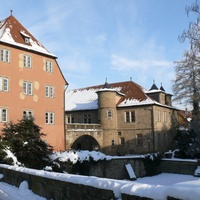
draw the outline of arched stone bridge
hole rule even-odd
[[[72,123],[70,124],[66,124],[66,149],[85,150],[98,150],[103,147],[103,131],[100,124],[86,124],[76,123]]]

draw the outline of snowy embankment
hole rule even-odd
[[[135,181],[118,180],[101,178],[96,177],[92,177],[77,175],[57,173],[53,172],[49,172],[42,170],[37,170],[20,167],[16,165],[14,166],[4,165],[0,165],[0,167],[6,168],[18,171],[25,173],[58,180],[69,182],[76,184],[80,184],[94,187],[103,189],[112,190],[117,198],[120,199],[121,197],[121,193],[138,196],[161,200],[166,200],[167,196],[171,196],[175,198],[193,200],[199,199],[200,195],[200,178],[189,175],[171,174],[164,173],[156,176],[152,177],[139,178]],[[107,156],[99,152],[81,151],[83,152],[65,152],[55,153],[51,156],[53,160],[59,159],[59,160],[64,162],[69,160],[73,163],[75,163],[79,160],[80,161],[93,159],[94,160],[100,160],[104,159],[109,160],[114,158],[116,159],[122,157],[117,157]],[[32,192],[28,188],[27,184],[23,182],[18,190],[21,196],[23,193]],[[4,187],[0,186],[0,195],[4,193]],[[194,174],[200,174],[200,169],[198,168]],[[39,199],[39,197],[30,197],[29,199]],[[5,199],[18,199],[20,198],[2,198]],[[142,157],[140,156],[126,156],[129,157]]]

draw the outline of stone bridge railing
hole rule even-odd
[[[66,124],[67,130],[81,130],[79,129],[88,130],[101,130],[101,125],[99,124],[91,124],[77,123],[69,123],[71,124]]]

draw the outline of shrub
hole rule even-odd
[[[19,162],[20,162],[26,167],[37,169],[41,169],[43,168],[50,163],[49,155],[51,154],[53,150],[52,146],[49,145],[41,138],[45,136],[45,134],[41,132],[41,128],[37,125],[34,122],[34,118],[30,117],[31,118],[22,118],[24,119],[18,121],[18,123],[14,124],[12,122],[5,124],[5,126],[2,131],[3,131],[2,139],[3,145],[4,146],[8,146],[11,151],[17,158]]]

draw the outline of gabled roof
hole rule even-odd
[[[45,54],[51,56],[56,57],[56,56],[52,54],[35,38],[12,14],[9,17],[1,21],[0,22],[0,42],[26,49]]]
[[[127,81],[125,82],[109,83],[109,89],[115,90],[115,91],[124,95],[121,96],[121,100],[118,102],[117,107],[135,106],[153,104],[159,103],[149,97],[145,94],[146,90],[141,86],[132,81]],[[71,90],[66,92],[65,101],[65,109],[66,111],[79,110],[83,110],[98,109],[98,99],[97,92],[101,90],[105,86],[103,85],[96,85],[98,86],[94,86],[73,90]]]

